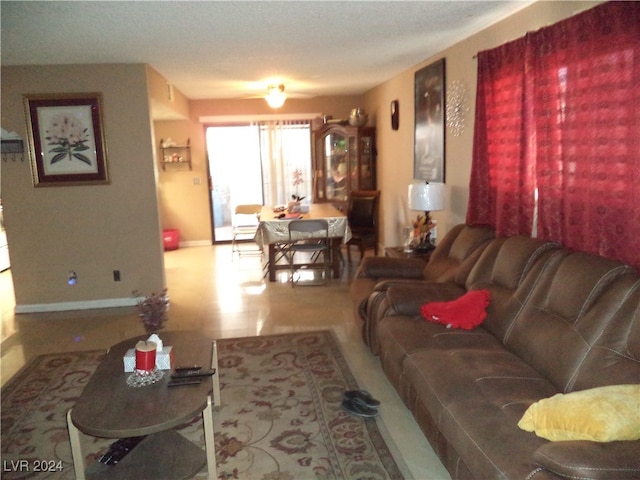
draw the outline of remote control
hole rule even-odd
[[[167,383],[168,387],[182,386],[187,385],[198,385],[202,382],[202,378],[173,378]]]
[[[214,368],[209,370],[189,370],[177,371],[171,375],[171,378],[179,379],[188,378],[194,378],[210,376],[216,373]]]
[[[201,370],[202,367],[199,365],[195,365],[191,366],[180,366],[175,368],[175,372],[195,371]]]

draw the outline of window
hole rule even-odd
[[[311,189],[311,144],[310,121],[258,121],[242,125],[232,125],[210,126],[206,128],[206,138],[210,172],[212,180],[212,211],[215,241],[227,241],[231,239],[231,223],[235,207],[239,204],[254,204],[275,205],[287,203],[293,194],[309,197]],[[302,172],[302,183],[294,186],[294,173],[297,169]]]

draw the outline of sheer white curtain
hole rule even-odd
[[[311,146],[310,121],[271,120],[257,123],[260,131],[260,145],[262,168],[264,201],[266,205],[276,205],[285,204],[292,200],[292,195],[296,195],[310,200],[312,180],[311,175]],[[298,176],[303,182],[295,186],[296,170],[300,171]]]

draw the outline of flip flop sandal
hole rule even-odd
[[[378,400],[372,397],[370,393],[364,390],[352,390],[344,392],[344,398],[347,400],[356,400],[368,407],[376,408],[381,404]]]
[[[365,417],[374,417],[379,415],[379,410],[369,407],[365,405],[360,402],[349,400],[345,400],[341,403],[341,407],[346,411],[354,415]]]

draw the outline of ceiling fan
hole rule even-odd
[[[268,103],[270,107],[276,109],[281,107],[284,103],[287,98],[285,91],[285,87],[283,83],[278,85],[269,85],[267,88],[268,93],[265,97],[266,102]]]
[[[286,89],[286,84],[280,81],[273,81],[267,83],[266,91],[261,94],[252,95],[244,98],[263,98],[266,100],[270,107],[275,109],[279,108],[283,105],[287,98],[310,98],[316,95],[293,92]]]

